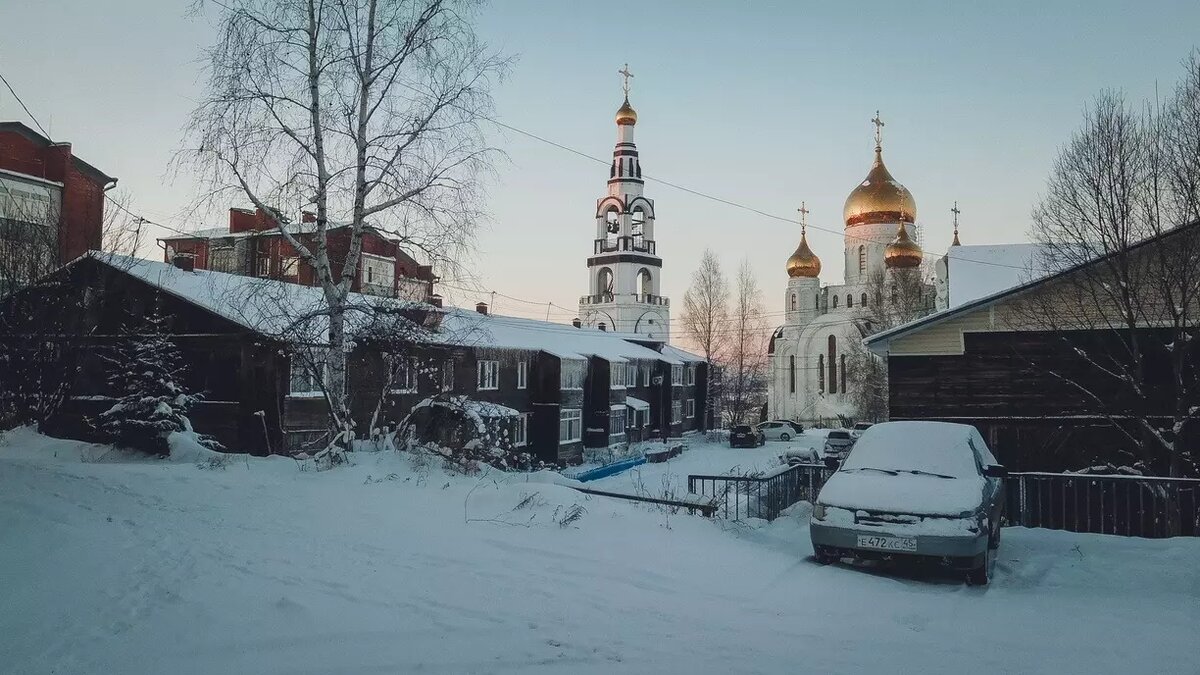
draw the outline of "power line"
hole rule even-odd
[[[50,138],[50,135],[29,109],[5,77],[0,72],[0,82],[2,82],[28,116],[47,138]]]

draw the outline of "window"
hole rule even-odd
[[[625,433],[626,425],[626,411],[624,406],[619,406],[614,408],[610,411],[609,430],[610,435],[620,435]]]
[[[860,275],[865,274],[866,272],[866,253],[864,244],[858,247],[858,270]]]
[[[868,303],[867,302],[867,296],[866,292],[861,294],[861,299],[860,304],[862,307],[866,307]]]
[[[580,409],[564,409],[560,411],[560,443],[579,442],[582,438],[582,417]]]
[[[796,393],[796,365],[795,361],[796,359],[795,355],[789,355],[789,389],[790,393]]]
[[[797,297],[794,292],[790,297],[790,310],[795,311],[797,308]]]
[[[523,360],[517,363],[516,378],[516,389],[527,389],[528,366],[528,362]]]
[[[266,253],[258,252],[256,260],[256,275],[260,277],[270,277],[270,258]]]
[[[633,387],[637,386],[638,380],[638,368],[636,364],[631,362],[627,364],[626,371],[626,382],[627,386]]]
[[[299,257],[283,257],[280,261],[280,276],[287,278],[298,278],[299,264]]]
[[[209,267],[212,271],[232,273],[237,271],[235,252],[234,248],[230,247],[223,247],[219,248],[215,248],[211,251]]]
[[[840,385],[842,393],[847,393],[846,366],[846,355],[842,354],[840,357]]]
[[[835,309],[839,306],[839,300],[840,296],[834,295],[833,298],[833,302],[832,304]]]
[[[821,297],[819,293],[814,296],[814,308],[819,311],[821,306]]]
[[[443,392],[453,390],[455,381],[455,375],[454,368],[455,364],[453,360],[447,360],[442,363],[441,382],[441,387]]]
[[[498,389],[498,380],[499,362],[494,360],[486,360],[477,362],[477,390],[494,390]]]
[[[672,401],[672,416],[671,418],[672,424],[679,424],[682,420],[682,401]]]
[[[560,385],[560,389],[582,389],[583,387],[586,363],[582,361],[570,360],[561,360]]]
[[[652,374],[652,365],[644,365],[642,371],[643,369],[643,386],[650,386],[651,382]]]
[[[289,391],[291,395],[310,396],[322,396],[323,378],[326,365],[324,352],[317,353],[305,354],[295,353],[291,355],[290,364],[290,382]]]
[[[529,419],[532,413],[523,413],[517,417],[513,427],[513,446],[518,447],[527,445],[528,441],[528,431]]]
[[[363,253],[361,260],[361,270],[362,292],[368,294],[389,296],[393,295],[395,280],[395,260],[384,257]]]
[[[417,391],[418,387],[419,364],[416,358],[408,357],[410,358],[400,358],[395,367],[396,368],[391,390],[394,393],[409,393]]]
[[[686,369],[686,385],[691,386],[695,384],[695,375],[696,373],[695,366],[690,365],[685,367]]]
[[[849,308],[853,307],[853,295],[851,294],[847,294],[846,303],[846,307]]]
[[[836,344],[836,337],[832,335],[828,336],[828,369],[829,393],[834,394],[838,393],[838,384],[837,375],[838,369],[837,365]]]
[[[643,268],[638,272],[638,283],[639,293],[646,299],[653,294],[653,288],[652,275],[647,269]]]
[[[687,399],[686,404],[685,413],[687,418],[695,418],[695,399]]]
[[[672,365],[671,370],[671,384],[675,386],[680,386],[683,382],[683,365]]]
[[[612,271],[609,268],[605,267],[598,270],[597,277],[596,295],[601,296],[601,302],[608,302],[612,301],[614,292],[614,279]]]
[[[818,388],[819,392],[824,393],[825,389],[825,374],[824,355],[818,355],[818,365],[817,369],[818,375]]]
[[[615,363],[610,363],[610,388],[620,388],[625,386],[625,375],[626,371],[625,364]]]

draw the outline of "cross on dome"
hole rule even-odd
[[[630,78],[634,77],[633,73],[629,71],[628,63],[626,63],[622,69],[618,71],[618,74],[623,76],[623,90],[627,99],[628,97],[630,89],[630,84],[629,82]]]
[[[807,209],[804,201],[802,201],[801,207],[797,210],[800,215],[800,222],[802,226],[802,231],[806,229],[806,217],[810,210]]]
[[[951,210],[950,210],[953,215],[953,238],[952,245],[957,246],[961,245],[959,238],[959,226],[958,217],[961,211],[957,206],[957,201],[955,201]]]
[[[886,124],[880,119],[880,111],[877,109],[875,117],[870,120],[872,124],[876,126],[875,134],[876,147],[881,147],[882,129]]]

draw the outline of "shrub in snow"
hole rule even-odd
[[[551,467],[537,460],[521,446],[516,446],[513,441],[514,425],[518,422],[520,412],[501,405],[475,400],[459,395],[440,395],[423,400],[417,404],[400,426],[396,434],[399,446],[405,449],[419,447],[432,450],[444,458],[449,469],[474,474],[482,464],[508,471],[528,471]]]
[[[108,383],[117,397],[117,403],[91,421],[94,427],[115,445],[154,454],[167,455],[170,451],[168,439],[172,433],[182,432],[194,435],[197,443],[210,450],[219,451],[224,449],[215,440],[195,434],[186,415],[189,408],[200,399],[199,395],[186,392],[181,383],[183,372],[180,354],[163,330],[162,319],[148,316],[143,323],[143,332],[136,332],[127,328],[113,355],[104,357],[108,368]]]

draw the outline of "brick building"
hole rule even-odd
[[[54,267],[101,247],[105,191],[116,185],[116,180],[73,154],[71,143],[55,142],[19,122],[0,122],[0,289],[40,277]]]
[[[199,269],[280,280],[310,286],[317,285],[315,270],[301,259],[297,251],[282,235],[275,220],[265,211],[230,208],[228,227],[206,230],[161,239],[165,262],[172,262],[176,256],[190,257],[195,269]],[[368,228],[364,233],[359,268],[350,290],[356,292],[424,301],[432,297],[435,279],[431,266],[420,264],[401,248],[399,241],[376,229]],[[351,241],[350,225],[331,223],[327,229],[327,247],[334,275],[340,275]],[[317,242],[315,217],[305,212],[301,223],[287,226],[295,238],[312,250]]]

